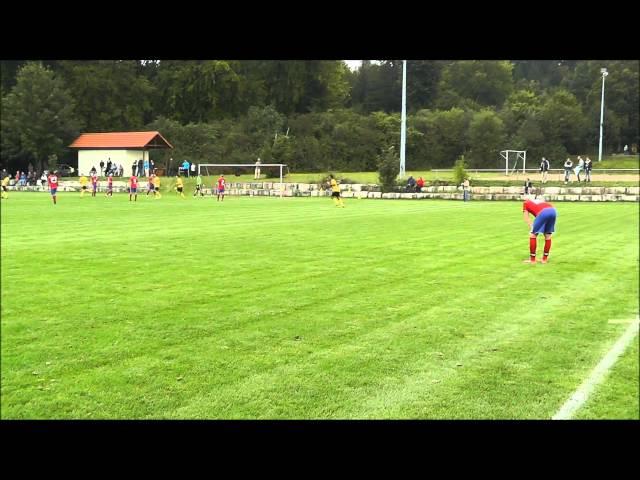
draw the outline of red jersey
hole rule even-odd
[[[96,174],[92,174],[91,177],[91,182],[94,184],[96,184],[98,180]]]
[[[112,184],[113,180],[111,174],[108,178],[108,185],[111,186],[112,186]]]
[[[133,188],[137,188],[137,184],[138,180],[136,176],[131,176],[130,179],[130,187]]]
[[[217,181],[218,186],[218,190],[224,190],[225,186],[225,179],[220,177]]]
[[[523,212],[527,211],[535,217],[537,217],[540,212],[546,208],[553,208],[553,205],[542,200],[526,200],[523,205]]]
[[[57,189],[58,187],[58,178],[56,175],[52,174],[48,176],[48,178],[49,188],[53,189]]]

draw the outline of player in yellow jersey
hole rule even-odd
[[[155,194],[155,199],[157,199],[161,198],[160,187],[160,179],[158,175],[154,175],[153,180],[154,185],[155,189],[154,188]]]
[[[86,191],[87,187],[88,181],[87,177],[83,175],[83,176],[80,177],[79,182],[81,186],[81,197],[83,197]]]
[[[7,175],[2,181],[2,198],[7,199],[8,199],[8,186],[10,182],[10,176]]]
[[[183,186],[183,181],[181,177],[177,175],[176,178],[176,192],[180,194],[184,200],[185,197],[183,192],[184,184]]]
[[[330,177],[330,184],[332,191],[332,197],[337,207],[341,207],[344,208],[344,204],[342,199],[340,196],[340,188],[338,184],[332,174],[328,177]]]

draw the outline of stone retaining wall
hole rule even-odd
[[[548,187],[544,189],[544,198],[549,201],[583,201],[606,202],[611,201],[640,202],[640,186],[632,187]],[[227,186],[226,194],[231,195],[258,196],[282,196],[289,197],[298,196],[309,197],[330,196],[330,190],[319,190],[316,184],[273,183],[269,182],[251,183],[239,183],[229,182]],[[366,190],[372,185],[344,184],[341,187],[341,195],[345,198],[396,199],[440,199],[463,200],[462,187],[450,186],[440,186],[424,187],[420,193],[384,193]],[[503,200],[522,201],[522,187],[471,187],[471,200]],[[58,190],[64,192],[81,190],[78,182],[63,181]],[[48,191],[47,188],[32,186],[21,187],[9,186],[9,190],[28,191]],[[127,182],[113,181],[113,192],[127,192]],[[140,182],[138,193],[147,192],[146,182]],[[103,181],[97,190],[105,193],[106,186]],[[204,188],[203,193],[211,195],[211,188]],[[193,193],[186,190],[185,194]]]

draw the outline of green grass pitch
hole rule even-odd
[[[130,204],[127,194],[80,198],[78,193],[61,193],[54,207],[48,194],[13,192],[1,204],[1,277],[2,283],[1,414],[9,419],[549,419],[573,393],[627,327],[638,314],[639,209],[637,204],[557,203],[558,218],[549,265],[524,265],[529,241],[519,202],[345,200],[346,209],[335,208],[330,198],[294,198],[228,197],[220,204],[213,197],[180,199],[168,192],[158,201],[142,196]],[[576,417],[638,419],[638,336]]]

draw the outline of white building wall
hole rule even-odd
[[[78,175],[89,175],[91,168],[95,166],[96,170],[100,171],[100,161],[103,161],[105,165],[109,159],[119,165],[122,164],[125,176],[131,175],[132,162],[149,157],[149,152],[142,150],[78,150]]]

